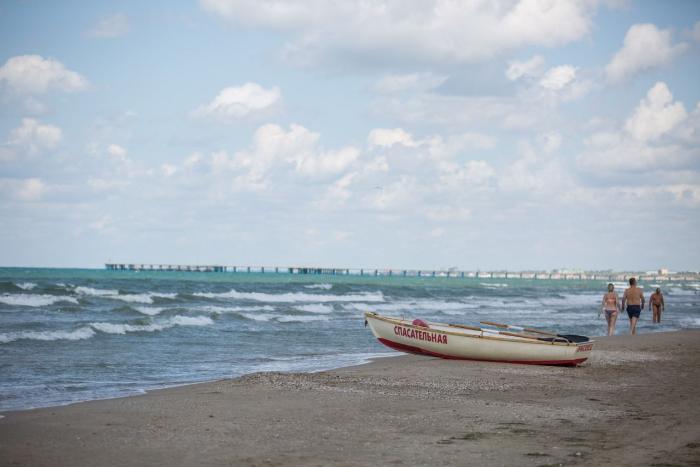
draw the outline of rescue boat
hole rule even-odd
[[[398,351],[433,356],[448,359],[455,359],[542,365],[577,366],[588,359],[592,351],[594,341],[585,336],[562,334],[536,329],[489,322],[480,322],[484,327],[426,322],[420,319],[408,320],[379,315],[368,311],[365,315],[365,326],[369,326],[375,337],[383,344]]]

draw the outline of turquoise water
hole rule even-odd
[[[318,276],[230,273],[124,272],[97,270],[0,268],[0,411],[63,404],[78,401],[134,394],[148,389],[235,376],[256,371],[314,371],[361,363],[372,357],[395,353],[377,342],[363,325],[363,311],[453,323],[476,324],[483,319],[593,336],[605,334],[605,322],[597,317],[605,282],[498,279]],[[653,325],[647,310],[642,316],[639,333],[700,327],[700,299],[696,284],[661,284],[668,308],[661,325]],[[626,316],[618,325],[618,332],[627,332]],[[643,284],[647,295],[656,284]]]

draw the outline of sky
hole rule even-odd
[[[540,270],[560,268],[700,271],[700,1],[548,0],[375,0],[241,0],[47,2],[27,0],[0,2],[0,266],[100,267],[106,262],[296,266]]]

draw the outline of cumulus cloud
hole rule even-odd
[[[86,79],[76,72],[69,70],[59,61],[52,59],[46,59],[38,55],[22,55],[10,58],[0,69],[0,82],[10,90],[20,94],[43,94],[50,90],[57,90],[69,92],[77,91],[86,88],[88,83]]]
[[[127,156],[127,150],[121,146],[117,144],[110,144],[107,148],[107,154],[111,157],[117,159],[125,159]]]
[[[270,89],[266,89],[256,83],[249,82],[239,86],[233,86],[227,87],[220,91],[217,95],[210,103],[199,108],[195,111],[195,115],[205,117],[212,117],[223,120],[234,120],[244,118],[271,108],[281,100],[281,93],[278,87],[273,87]]]
[[[586,139],[587,150],[577,157],[577,166],[584,171],[602,176],[610,171],[645,172],[660,170],[679,169],[691,167],[698,154],[696,144],[688,137],[700,129],[700,120],[694,120],[695,111],[689,117],[682,103],[673,101],[673,96],[665,83],[659,82],[652,87],[620,129],[597,132]]]
[[[118,13],[102,19],[86,33],[91,37],[108,38],[113,38],[125,35],[129,30],[129,26],[128,17],[122,13]]]
[[[31,118],[24,118],[21,125],[11,131],[8,145],[19,149],[29,154],[33,155],[45,150],[54,148],[58,145],[62,138],[62,133],[61,129],[55,126],[47,124],[43,124],[38,120]]]
[[[428,72],[423,73],[397,74],[389,74],[382,76],[372,88],[376,92],[386,94],[410,91],[411,92],[423,92],[432,90],[438,87],[444,83],[448,77],[443,75],[438,75]]]
[[[47,191],[47,187],[41,179],[37,178],[15,179],[5,178],[0,180],[0,192],[1,192],[12,199],[19,201],[28,202],[39,201]]]
[[[661,82],[657,82],[648,92],[646,96],[640,103],[633,114],[627,121],[624,128],[635,138],[641,141],[645,141],[657,139],[670,131],[687,118],[687,112],[681,102],[673,102],[673,97],[669,89],[665,83]]]
[[[200,3],[205,10],[242,25],[290,32],[294,37],[284,50],[290,60],[308,64],[328,59],[359,59],[369,63],[377,63],[374,58],[380,57],[383,65],[389,60],[397,62],[456,63],[468,63],[490,58],[506,50],[527,46],[553,47],[579,40],[589,34],[594,3],[576,0],[564,0],[553,2],[534,0],[455,2],[448,0],[430,0],[408,3],[398,0],[367,2],[306,0],[290,3],[277,0],[201,0]]]
[[[208,167],[210,173],[218,176],[233,177],[233,187],[242,190],[261,190],[269,185],[271,177],[296,174],[302,177],[323,179],[345,173],[361,155],[357,148],[350,146],[327,150],[319,145],[320,135],[309,130],[301,125],[291,124],[288,129],[275,124],[266,124],[256,130],[250,147],[231,154],[225,151],[216,151],[205,157],[198,153],[191,155],[183,162],[181,171],[178,167],[161,168],[173,174],[178,173],[195,173],[202,167]]]
[[[608,81],[615,83],[620,83],[643,71],[665,65],[669,63],[687,48],[686,43],[672,44],[671,30],[662,30],[653,24],[644,23],[634,25],[627,31],[622,48],[615,55],[610,63],[606,66],[605,71]]]
[[[542,68],[544,64],[544,59],[541,55],[536,55],[524,62],[518,61],[510,62],[505,74],[509,80],[514,81],[526,77],[531,77],[540,76],[542,72]]]
[[[416,146],[417,143],[413,140],[412,136],[404,130],[400,128],[393,129],[374,129],[370,131],[368,138],[368,144],[370,147],[390,147],[396,144],[400,144],[409,147]]]
[[[569,65],[562,65],[549,69],[540,80],[540,85],[545,88],[551,90],[560,90],[562,89],[571,83],[576,79],[576,68]]]

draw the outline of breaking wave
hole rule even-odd
[[[302,293],[292,293],[272,294],[257,292],[239,292],[233,289],[228,292],[219,293],[205,292],[197,292],[192,295],[207,298],[227,298],[259,301],[271,303],[298,302],[384,302],[384,295],[380,292],[365,292],[357,294],[337,295],[310,294]]]
[[[0,343],[7,343],[23,339],[30,340],[44,341],[67,340],[74,341],[92,338],[95,334],[93,329],[86,326],[77,329],[73,331],[27,331],[4,333],[0,334]]]
[[[304,312],[324,314],[332,313],[334,310],[332,306],[323,304],[308,304],[306,305],[299,305],[294,308],[298,310]]]
[[[18,306],[37,307],[46,306],[61,302],[66,302],[74,304],[78,304],[78,300],[76,298],[64,296],[23,294],[4,294],[0,296],[0,302],[9,305]]]
[[[310,289],[319,289],[328,290],[332,289],[333,285],[325,283],[320,283],[322,284],[316,284],[306,285],[303,287]]]

